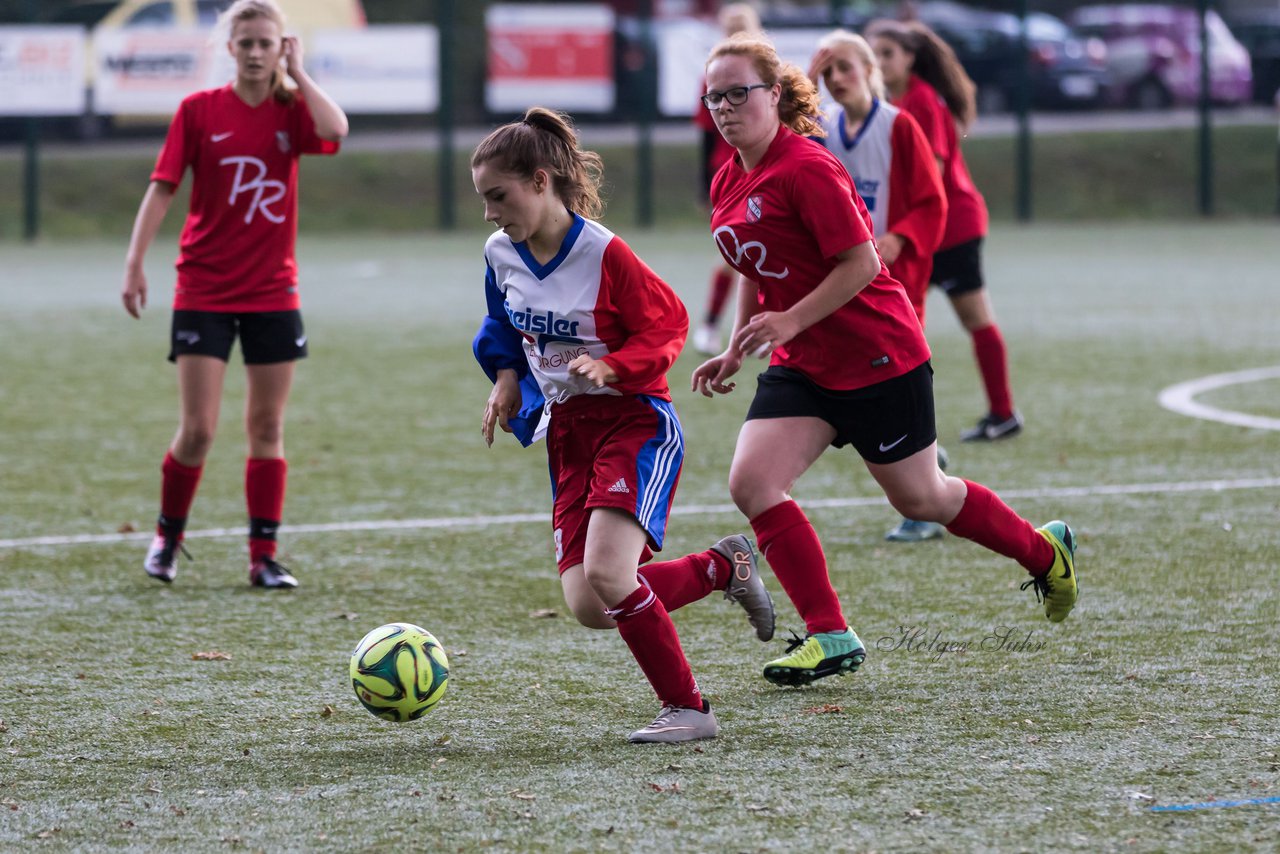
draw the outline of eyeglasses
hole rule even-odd
[[[761,83],[744,86],[734,87],[721,92],[711,91],[700,97],[704,107],[710,110],[718,108],[723,101],[727,101],[731,106],[739,106],[747,102],[751,89],[767,89],[772,88],[771,84]]]

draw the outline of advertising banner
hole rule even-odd
[[[195,91],[223,85],[235,78],[234,63],[223,43],[214,44],[215,36],[211,30],[152,28],[98,29],[93,38],[94,68],[94,109],[98,114],[171,115],[185,96]]]
[[[435,112],[439,107],[439,33],[434,25],[385,25],[359,30],[316,30],[306,46],[305,61],[310,74],[346,112],[363,114],[384,113],[406,114]]]
[[[605,5],[524,5],[496,4],[485,11],[488,49],[486,105],[491,113],[518,113],[535,104],[568,111],[587,112],[610,112],[615,102],[614,60],[614,11]]]
[[[86,100],[85,37],[83,29],[75,26],[0,26],[0,116],[57,116],[78,115],[84,112]]]

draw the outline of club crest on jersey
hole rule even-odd
[[[291,149],[291,144],[289,135],[287,131],[276,131],[276,138],[279,149],[282,153],[289,153]]]
[[[749,223],[756,223],[762,218],[762,196],[757,195],[748,197],[746,201],[746,221]]]

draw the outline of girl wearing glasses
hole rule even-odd
[[[730,496],[749,520],[763,552],[806,625],[806,637],[795,639],[785,655],[764,665],[764,678],[778,685],[799,685],[859,668],[866,650],[845,618],[829,576],[822,545],[806,515],[788,494],[796,480],[831,446],[854,445],[893,506],[909,517],[940,522],[952,532],[1019,561],[1051,621],[1064,620],[1075,603],[1074,538],[1065,522],[1052,522],[1038,530],[982,485],[946,476],[938,469],[929,352],[920,325],[901,285],[888,275],[875,248],[871,219],[846,169],[827,149],[804,137],[821,134],[815,85],[799,68],[781,63],[771,43],[741,36],[721,43],[709,54],[705,103],[737,155],[716,174],[711,192],[713,238],[727,262],[745,277],[729,347],[694,370],[690,387],[708,397],[731,392],[745,356],[770,357],[737,441],[729,478]]]
[[[944,237],[933,259],[931,282],[943,288],[964,328],[971,334],[974,353],[988,399],[988,413],[961,434],[962,441],[992,441],[1014,436],[1022,429],[1023,421],[1013,404],[1006,347],[995,318],[982,273],[981,250],[989,221],[985,201],[971,179],[959,142],[957,128],[967,129],[976,117],[975,87],[950,47],[928,27],[918,22],[877,21],[867,28],[892,102],[919,122],[937,158],[948,200],[948,215]]]
[[[482,435],[491,445],[496,427],[515,434],[525,446],[545,434],[552,483],[554,542],[565,601],[578,620],[589,628],[618,630],[663,705],[654,722],[630,734],[631,742],[677,742],[715,737],[717,721],[695,682],[669,613],[718,589],[744,607],[759,639],[769,641],[775,628],[772,602],[760,579],[752,546],[743,535],[730,536],[703,552],[636,568],[661,549],[683,458],[682,434],[665,375],[682,350],[689,324],[686,310],[674,292],[619,238],[592,219],[604,208],[598,194],[602,165],[599,155],[579,149],[575,131],[563,115],[535,106],[521,120],[496,129],[476,149],[471,160],[474,185],[483,199],[485,219],[500,229],[485,243],[487,312],[475,341],[475,355],[494,385],[482,417]]]

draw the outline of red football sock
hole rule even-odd
[[[671,612],[703,598],[716,589],[724,589],[727,585],[731,568],[723,556],[709,550],[704,552],[685,556],[674,560],[650,564],[640,567],[637,571],[642,580],[658,597],[667,611]]]
[[[1007,351],[999,327],[993,324],[972,332],[973,348],[988,398],[990,413],[1002,420],[1010,418],[1013,413],[1012,395],[1008,371]]]
[[[1016,560],[1033,575],[1042,575],[1052,566],[1055,556],[1052,546],[1039,534],[1031,523],[1018,515],[991,490],[982,485],[966,480],[968,491],[960,512],[945,528],[953,534],[973,541],[993,551]]]
[[[706,322],[713,325],[717,323],[726,303],[734,282],[734,275],[722,267],[716,270],[713,275],[710,290],[707,309]]]
[[[169,450],[162,461],[162,487],[160,517],[157,524],[157,533],[181,536],[202,475],[203,465],[195,466],[187,466],[178,462]]]
[[[680,644],[675,628],[667,611],[656,594],[643,584],[607,612],[615,620],[619,632],[663,705],[702,709],[702,698]]]
[[[284,458],[249,458],[246,463],[245,478],[245,491],[250,523],[249,546],[251,561],[263,557],[274,557],[276,550],[276,537],[282,516],[286,484],[287,464]]]
[[[750,520],[761,550],[777,578],[811,633],[844,631],[848,625],[842,613],[838,597],[831,584],[821,543],[809,520],[794,501],[788,500],[774,506]]]

